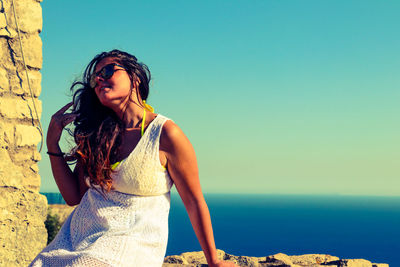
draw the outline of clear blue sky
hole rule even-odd
[[[43,44],[42,92],[40,98],[43,102],[42,122],[46,133],[51,115],[70,100],[68,92],[71,83],[80,76],[85,66],[97,53],[117,48],[132,53],[149,66],[153,76],[149,101],[156,111],[173,119],[185,132],[194,146],[197,154],[203,191],[207,193],[328,194],[377,195],[400,195],[400,34],[400,1],[303,1],[297,0],[229,1],[51,1],[42,1],[44,26],[41,35]],[[44,146],[39,166],[42,179],[41,192],[57,191]]]

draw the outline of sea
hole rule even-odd
[[[314,254],[327,254],[346,259],[364,258],[374,263],[387,263],[391,266],[400,266],[400,197],[329,195],[294,195],[220,194],[204,194],[210,212],[216,245],[220,249],[230,254],[260,257],[281,253],[289,255]],[[201,247],[194,232],[185,208],[178,194],[171,193],[171,208],[169,218],[169,239],[166,255],[175,255],[191,251],[200,251]],[[65,204],[60,193],[41,193],[47,196],[49,204]]]

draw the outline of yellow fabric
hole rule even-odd
[[[154,109],[151,105],[147,104],[145,100],[143,100],[144,105],[145,109],[146,109],[151,112],[154,112]]]
[[[144,106],[142,122],[141,129],[141,136],[143,136],[144,132],[144,127],[146,116],[146,110],[148,110],[150,112],[154,112],[154,108],[151,105],[147,104],[145,100],[143,100]],[[114,170],[121,162],[119,161],[111,165],[111,169]],[[161,166],[165,169],[167,168],[165,166]]]
[[[146,109],[143,110],[143,115],[141,129],[141,136],[143,136],[144,132],[144,128],[146,116]]]
[[[119,161],[117,162],[116,162],[113,164],[111,164],[111,170],[113,170],[122,162]]]

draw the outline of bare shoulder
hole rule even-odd
[[[182,130],[175,122],[169,120],[164,123],[163,128],[160,139],[160,150],[162,150],[168,154],[174,154],[181,153],[188,150],[192,150],[193,148],[190,142]]]
[[[160,146],[164,149],[162,149],[166,151],[170,150],[166,148],[171,148],[177,145],[184,139],[186,139],[186,137],[182,130],[176,123],[171,120],[168,120],[164,123],[163,128],[161,133]]]

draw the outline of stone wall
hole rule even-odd
[[[44,224],[47,212],[47,201],[45,197],[39,194],[40,180],[37,163],[41,159],[36,145],[41,141],[41,136],[38,126],[38,120],[34,108],[35,104],[39,117],[41,113],[41,103],[38,99],[41,89],[41,75],[39,71],[42,66],[42,44],[39,34],[42,27],[42,13],[39,1],[31,0],[14,0],[18,24],[21,34],[22,44],[30,82],[34,97],[32,101],[21,52],[12,5],[12,0],[0,0],[0,247],[0,266],[26,266],[46,244],[47,234]]]

